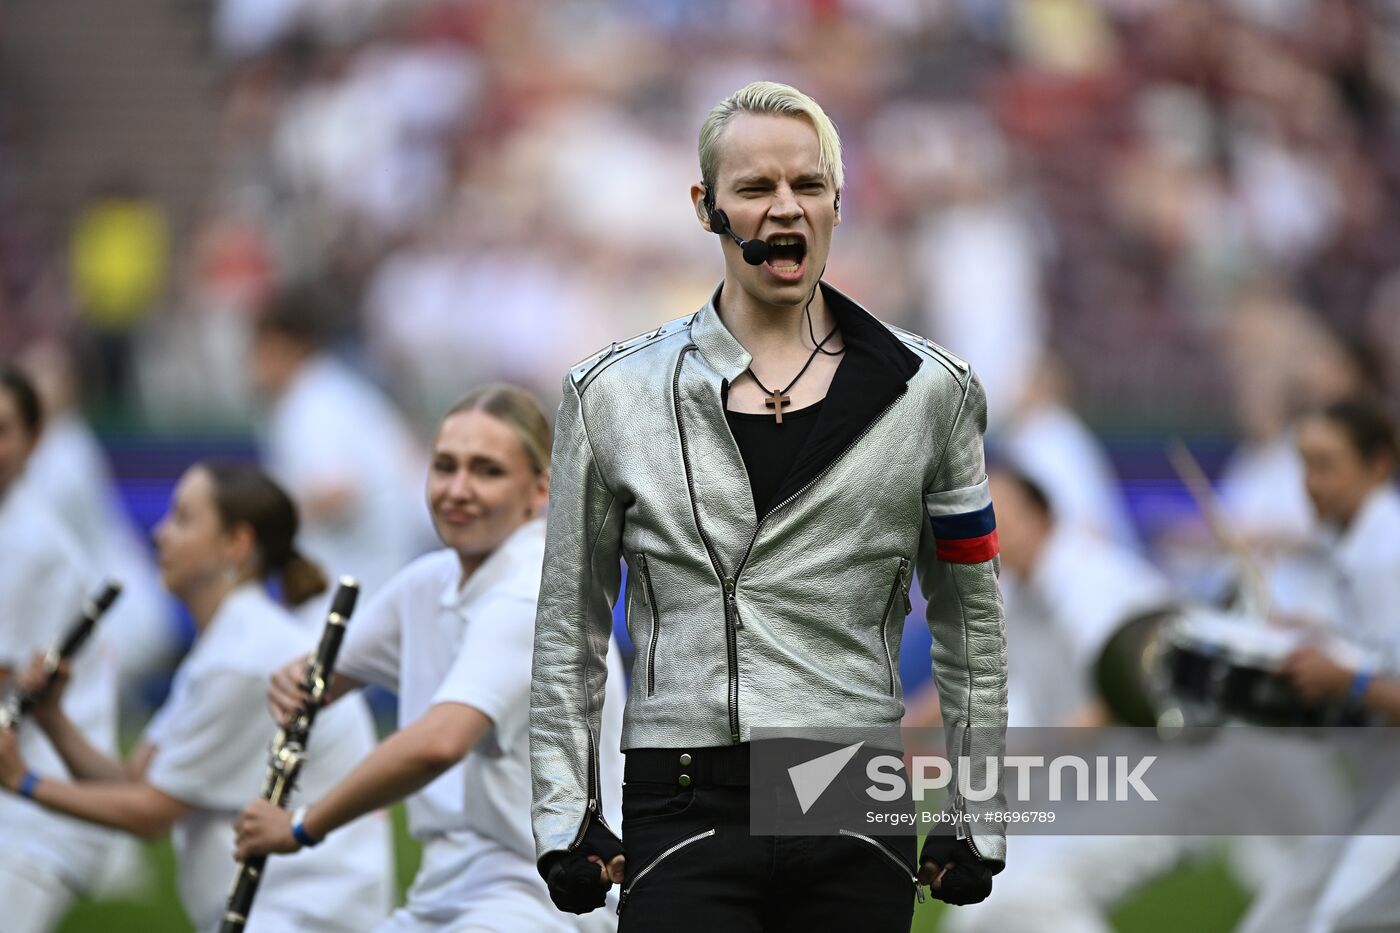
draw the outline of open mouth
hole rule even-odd
[[[805,237],[800,234],[785,234],[772,235],[765,240],[769,248],[769,255],[765,263],[771,271],[783,278],[796,277],[800,276],[807,252]]]

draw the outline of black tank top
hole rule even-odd
[[[755,509],[760,520],[777,503],[773,500],[817,421],[824,400],[799,410],[784,410],[782,424],[777,424],[772,413],[757,414],[725,411],[729,426],[736,441],[748,474],[753,493]]]

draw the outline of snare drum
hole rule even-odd
[[[1256,619],[1193,607],[1162,627],[1160,664],[1169,693],[1179,701],[1188,721],[1209,724],[1238,721],[1261,725],[1312,726],[1361,725],[1365,716],[1351,704],[1335,701],[1310,703],[1301,698],[1281,669],[1288,655],[1308,641],[1304,632],[1274,627]]]
[[[1285,658],[1309,639],[1304,632],[1270,626],[1261,620],[1194,606],[1173,606],[1141,614],[1125,621],[1107,644],[1097,666],[1096,677],[1102,696],[1117,720],[1132,726],[1201,726],[1240,722],[1264,725],[1311,726],[1362,725],[1369,719],[1362,709],[1340,700],[1317,704],[1305,702],[1281,672]],[[1325,649],[1351,667],[1365,663],[1355,649],[1333,644]]]

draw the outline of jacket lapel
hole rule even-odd
[[[725,415],[725,390],[750,364],[752,357],[723,324],[715,307],[721,290],[717,287],[708,304],[698,312],[691,325],[691,339],[698,351],[684,354],[679,364],[676,403],[678,421],[683,437],[692,498],[701,530],[720,559],[725,574],[735,571],[758,524],[747,472]],[[780,503],[823,472],[901,394],[920,365],[920,359],[865,309],[837,290],[823,283],[824,294],[839,323],[848,354],[837,370],[816,423],[773,502]]]
[[[774,505],[782,502],[820,474],[905,391],[908,382],[920,366],[920,359],[887,328],[857,303],[836,289],[823,283],[824,296],[840,327],[846,353],[835,373],[816,423],[774,498]]]
[[[718,288],[709,302],[697,315],[691,326],[691,337],[696,349],[682,355],[677,376],[675,405],[692,500],[700,530],[719,559],[725,574],[734,573],[758,524],[746,469],[725,416],[724,389],[748,367],[752,357],[721,323],[715,307]]]

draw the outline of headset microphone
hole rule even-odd
[[[707,198],[705,204],[712,232],[722,236],[726,235],[735,241],[741,249],[744,260],[749,264],[755,266],[762,265],[769,257],[769,244],[758,238],[746,240],[741,238],[733,231],[726,213]]]
[[[723,211],[716,211],[722,218],[723,232],[733,239],[740,247],[744,260],[749,264],[755,266],[761,265],[767,261],[769,254],[769,245],[761,239],[752,239],[744,240],[737,236],[729,225],[728,220]]]

